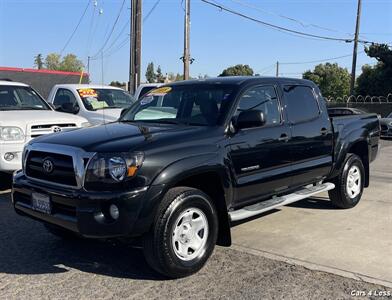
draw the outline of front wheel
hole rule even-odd
[[[183,187],[179,187],[169,190],[162,201],[158,215],[152,229],[145,239],[144,244],[144,249],[146,260],[153,269],[166,276],[173,278],[177,278],[187,276],[197,272],[202,268],[212,253],[214,249],[217,238],[218,228],[218,221],[215,208],[210,198],[206,194],[199,190],[193,188]]]
[[[359,156],[353,154],[349,154],[346,158],[344,165],[340,174],[334,181],[335,189],[329,191],[329,196],[331,201],[333,205],[339,208],[345,208],[343,209],[351,208],[357,205],[361,199],[364,187],[365,170],[362,161]]]

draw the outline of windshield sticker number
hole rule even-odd
[[[147,96],[164,96],[169,93],[172,89],[171,87],[160,87],[162,88],[158,88],[153,90],[149,92]]]
[[[79,95],[81,96],[79,97],[85,98],[90,97],[95,98],[99,97],[98,96],[97,92],[93,89],[82,89],[78,90]]]

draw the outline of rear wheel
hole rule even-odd
[[[334,190],[329,191],[329,196],[333,205],[339,208],[351,208],[357,205],[359,202],[363,193],[365,173],[363,164],[361,158],[354,154],[349,154],[346,158],[345,162],[340,175],[334,180],[335,186]]]
[[[212,253],[214,249],[217,238],[218,228],[218,221],[215,208],[209,197],[201,191],[193,188],[183,187],[178,187],[168,191],[163,200],[155,223],[151,231],[146,237],[144,241],[144,251],[146,259],[150,266],[161,274],[173,278],[183,277],[197,272],[202,268]]]

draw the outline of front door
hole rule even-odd
[[[280,103],[274,86],[270,85],[263,85],[251,87],[244,92],[240,98],[237,109],[235,113],[238,116],[241,111],[250,110],[254,109],[263,111],[266,121],[264,126],[239,130],[230,140],[228,144],[228,154],[232,164],[233,173],[235,184],[234,189],[235,193],[234,206],[240,206],[261,200],[288,188],[290,184],[289,175],[291,170],[289,149],[290,129],[285,123],[282,114]]]

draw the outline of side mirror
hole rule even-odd
[[[259,127],[263,126],[266,122],[265,117],[263,112],[259,110],[250,110],[246,111],[242,111],[237,118],[236,123],[235,121],[235,126],[237,129],[241,129]]]
[[[56,109],[57,111],[66,113],[77,114],[80,110],[79,106],[75,105],[71,103],[63,103],[61,106]]]

